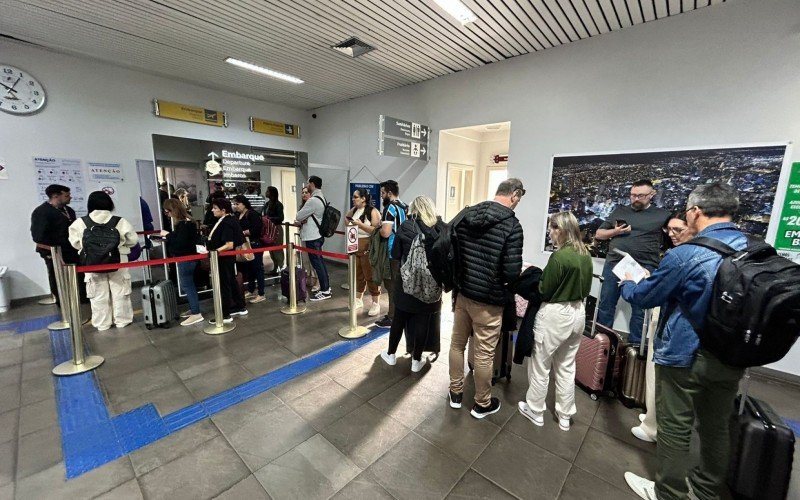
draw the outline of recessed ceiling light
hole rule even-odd
[[[302,84],[304,81],[296,77],[269,69],[250,63],[239,60],[234,58],[228,57],[225,62],[241,68],[266,75],[273,78],[297,84]]]
[[[462,26],[477,20],[478,18],[466,5],[459,0],[434,0],[437,5],[438,5],[450,15],[460,22]]]

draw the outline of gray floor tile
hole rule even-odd
[[[306,331],[304,335],[294,335],[287,339],[276,339],[281,345],[294,354],[301,357],[310,354],[330,345],[337,340],[336,335],[340,326],[345,326],[346,322],[344,321],[333,319],[334,324],[341,323],[340,325],[330,329],[330,333],[320,334],[313,330]]]
[[[0,351],[4,351],[21,348],[23,347],[23,336],[9,331],[0,333]]]
[[[96,354],[109,358],[114,358],[133,351],[150,344],[149,338],[142,332],[137,330],[134,325],[121,329],[113,328],[103,332],[98,332],[93,329],[86,333],[85,337],[91,351]]]
[[[50,375],[23,381],[21,385],[21,399],[20,404],[24,406],[33,403],[47,399],[54,399],[54,376]]]
[[[202,444],[187,454],[152,471],[138,479],[145,497],[149,499],[185,499],[210,498],[226,490],[249,475],[249,470],[222,436],[220,436]]]
[[[264,414],[260,414],[232,429],[222,429],[232,446],[242,457],[252,471],[259,469],[274,459],[292,449],[315,434],[314,429],[291,409],[285,406],[281,406]]]
[[[647,443],[636,438],[631,432],[632,427],[639,425],[638,415],[643,411],[640,409],[628,409],[617,401],[611,400],[606,400],[601,403],[590,427],[598,430],[615,437],[629,444],[649,453],[656,453],[656,447],[655,443]]]
[[[190,452],[202,444],[220,435],[219,429],[208,420],[204,420],[168,436],[130,454],[130,457],[136,476],[141,476],[181,456]]]
[[[393,500],[394,498],[383,488],[369,471],[363,471],[336,494],[331,498],[334,500]]]
[[[623,476],[626,471],[630,471],[645,477],[653,477],[656,465],[655,455],[643,452],[637,448],[594,429],[590,429],[585,437],[583,445],[576,458],[574,464],[598,477],[602,478],[620,489],[624,490],[628,487]]]
[[[263,375],[299,359],[297,356],[282,346],[277,346],[270,350],[245,359],[239,363],[243,366],[255,377]]]
[[[13,365],[0,368],[0,386],[3,386],[12,384],[16,384],[20,382],[21,370],[21,366],[18,364],[13,364]]]
[[[624,491],[601,479],[583,470],[576,466],[573,466],[562,489],[559,500],[582,500],[588,498],[595,500],[632,500],[640,498],[633,494],[630,489],[626,487]]]
[[[172,359],[168,361],[169,365],[178,376],[184,381],[198,376],[204,375],[215,369],[231,364],[234,360],[225,352],[218,348],[210,348],[194,353]]]
[[[322,435],[353,461],[360,468],[365,469],[409,433],[409,429],[397,421],[368,404],[365,404],[340,419],[322,431]]]
[[[148,344],[114,357],[106,356],[106,362],[97,369],[97,373],[101,380],[109,379],[136,372],[149,367],[160,365],[166,363],[159,350],[150,344]]]
[[[356,351],[331,362],[320,368],[321,372],[326,374],[331,377],[334,377],[344,373],[356,367],[365,365],[372,361],[364,357],[359,351]]]
[[[143,496],[139,485],[137,479],[132,479],[109,491],[95,498],[98,500],[142,500]]]
[[[0,350],[0,368],[6,368],[6,367],[18,365],[22,363],[22,348],[22,347],[5,350]]]
[[[254,333],[244,336],[231,337],[231,341],[227,341],[222,348],[234,359],[240,361],[251,358],[252,356],[265,353],[279,346],[278,342],[262,330],[260,332]]]
[[[184,381],[184,383],[191,393],[198,399],[203,399],[219,393],[253,379],[252,375],[243,368],[237,364],[229,364],[209,371]]]
[[[318,431],[322,429],[363,404],[363,400],[334,381],[329,381],[313,389],[307,393],[286,403],[290,407]]]
[[[556,499],[570,469],[570,463],[540,448],[531,445],[526,441],[510,432],[503,430],[472,466],[475,470],[505,490],[521,498],[530,498],[531,492],[535,492],[536,498],[547,499]]]
[[[414,432],[435,445],[450,455],[470,464],[479,456],[500,431],[500,427],[494,424],[487,419],[474,419],[465,408],[458,410],[450,408],[446,401],[425,420],[415,428]]]
[[[211,419],[220,429],[224,433],[229,434],[259,415],[264,415],[284,404],[271,391],[267,391],[212,416]]]
[[[147,393],[141,394],[122,401],[111,401],[111,407],[116,415],[124,413],[140,407],[148,403],[153,403],[156,407],[160,415],[164,416],[194,403],[196,399],[189,391],[182,382],[177,382],[170,385],[164,386]]]
[[[19,441],[16,476],[18,482],[21,479],[45,470],[62,461],[61,436],[57,427],[51,427],[20,437]]]
[[[168,330],[164,332],[157,332],[164,336],[160,338],[153,338],[153,343],[159,350],[166,359],[173,359],[210,348],[219,348],[221,341],[212,336],[204,335],[200,335],[195,332],[188,332],[181,335],[176,335],[169,333],[172,331]],[[235,330],[230,334],[235,336]]]
[[[46,359],[52,361],[52,356],[51,349],[49,344],[35,344],[27,345],[27,344],[23,346],[23,362],[28,362]],[[25,334],[26,336],[31,334]]]
[[[65,498],[91,498],[104,493],[134,478],[134,474],[128,458],[123,457],[70,480],[66,480],[63,462],[55,465],[33,475],[17,481],[16,496],[21,499],[61,500]]]
[[[299,377],[275,387],[272,392],[284,402],[290,401],[331,380],[332,379],[323,373],[317,371]]]
[[[12,383],[12,384],[0,387],[0,412],[6,412],[18,408],[20,404],[20,390],[21,388],[19,383]]]
[[[264,489],[262,485],[254,475],[250,475],[227,490],[214,498],[217,500],[270,500],[271,498]]]
[[[442,392],[435,393],[420,384],[416,378],[407,377],[370,400],[370,404],[383,411],[410,428],[414,428],[427,418],[432,412],[447,405],[447,400]]]
[[[22,407],[20,410],[19,434],[21,436],[46,428],[53,427],[58,425],[58,418],[56,408],[56,404],[54,398],[50,398]]]
[[[514,497],[473,470],[468,470],[464,476],[453,489],[447,498],[454,500],[499,500],[503,499],[510,500],[514,499]],[[531,496],[536,495],[532,491]]]
[[[22,380],[24,381],[36,378],[43,377],[47,375],[51,375],[54,364],[52,357],[48,357],[32,361],[23,362],[22,367]]]
[[[0,414],[0,443],[4,443],[11,440],[16,440],[18,436],[19,409],[14,409]]]
[[[520,414],[514,415],[503,428],[542,448],[572,463],[579,451],[589,426],[578,421],[573,421],[570,430],[566,432],[560,429],[555,416],[548,411],[545,415],[545,425],[541,427],[535,425],[529,420]]]
[[[114,405],[136,397],[180,382],[180,380],[174,372],[165,364],[146,368],[121,376],[108,379],[101,379],[101,387],[105,390],[110,402]]]
[[[398,499],[437,498],[444,498],[468,468],[467,464],[447,455],[415,434],[410,433],[378,460],[368,469],[376,479],[390,494]]]
[[[277,499],[292,499],[296,498],[325,500],[329,498],[360,473],[360,469],[324,438],[317,434],[256,472],[255,475],[272,498]]]
[[[0,445],[0,486],[6,485],[15,481],[15,453],[17,445],[16,441],[8,441]]]
[[[364,365],[356,367],[334,378],[338,383],[365,399],[369,399],[379,394],[393,385],[405,377],[409,373],[398,366],[388,366],[381,360],[374,360]]]

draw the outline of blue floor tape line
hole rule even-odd
[[[387,334],[389,330],[383,328],[374,330],[364,337],[350,341],[341,341],[321,351],[162,417],[151,403],[114,417],[108,411],[96,375],[92,372],[66,377],[56,377],[55,385],[63,452],[67,479],[71,479],[132,452],[213,415],[263,393],[268,390],[346,355]],[[70,333],[67,329],[50,331],[53,356],[56,365],[71,358]]]
[[[0,324],[0,331],[13,331],[18,334],[22,334],[34,331],[45,329],[50,324],[61,319],[60,313],[46,316],[21,320]]]

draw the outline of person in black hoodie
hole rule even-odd
[[[232,212],[231,203],[225,198],[213,198],[211,204],[212,214],[218,219],[210,232],[207,243],[207,250],[212,251],[221,251],[233,250],[244,243],[244,237],[240,226]],[[243,316],[248,314],[242,291],[236,279],[235,264],[235,256],[220,256],[219,263],[220,291],[224,323],[231,323],[233,315]],[[208,322],[215,324],[215,318],[211,318]]]
[[[500,336],[504,306],[510,293],[509,288],[519,277],[522,265],[523,230],[513,211],[525,193],[522,182],[514,177],[499,184],[494,200],[486,201],[464,209],[454,220],[456,237],[459,275],[456,284],[457,296],[455,300],[454,322],[449,357],[450,387],[450,407],[460,408],[463,396],[464,366],[464,353],[470,333],[474,332],[474,361],[475,403],[471,412],[473,417],[481,419],[500,410],[500,401],[491,395],[491,381],[493,369],[494,352]]]
[[[405,292],[401,272],[394,284],[395,311],[392,320],[388,350],[380,353],[382,358],[387,364],[394,366],[396,362],[396,351],[404,330],[406,334],[406,350],[412,353],[412,372],[419,372],[425,364],[422,355],[423,351],[439,352],[440,341],[441,299],[432,303],[425,302],[414,296]],[[413,200],[409,208],[409,217],[400,227],[396,234],[392,250],[392,258],[400,263],[406,263],[413,243],[418,234],[423,235],[426,255],[430,254],[431,248],[441,232],[445,230],[445,225],[436,214],[434,202],[426,196],[419,196]]]
[[[232,207],[238,215],[238,220],[243,234],[249,241],[252,248],[262,247],[261,237],[263,224],[260,214],[253,209],[250,202],[245,195],[238,195],[233,198]],[[245,298],[250,299],[250,303],[257,303],[265,300],[265,280],[263,258],[263,253],[257,253],[252,260],[241,262],[244,276],[248,283],[248,291]],[[256,282],[258,286],[258,294],[255,296]]]
[[[175,199],[167,199],[164,203],[164,211],[173,221],[174,228],[172,232],[162,231],[161,235],[166,238],[166,249],[169,257],[191,256],[197,254],[196,244],[198,237],[197,227],[183,203]],[[181,325],[187,326],[204,321],[200,310],[199,297],[194,279],[194,273],[199,261],[177,262],[177,268],[182,288],[186,291],[187,299],[191,308],[180,316],[185,318]]]
[[[284,206],[279,200],[278,189],[274,186],[268,186],[266,189],[267,197],[267,201],[262,210],[262,215],[267,216],[271,222],[279,226],[278,238],[271,244],[275,246],[283,244],[283,229],[282,225],[284,221]],[[284,253],[282,249],[277,251],[271,251],[270,254],[274,264],[274,273],[279,275],[284,265]]]

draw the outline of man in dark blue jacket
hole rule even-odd
[[[652,276],[637,283],[626,280],[621,284],[621,293],[624,299],[643,308],[661,307],[668,316],[665,324],[654,341],[656,370],[656,397],[658,432],[657,446],[658,466],[655,483],[627,471],[625,478],[629,485],[641,498],[650,499],[718,498],[725,481],[729,460],[729,420],[743,370],[726,365],[700,346],[696,331],[703,326],[712,296],[713,283],[722,258],[718,253],[700,246],[692,245],[690,241],[667,252]],[[747,238],[731,221],[739,205],[738,195],[732,186],[720,182],[699,186],[689,195],[686,213],[688,226],[699,235],[717,239],[737,250],[747,247]],[[687,472],[691,436],[696,421],[701,446],[700,465]],[[679,321],[683,317],[689,321]]]

